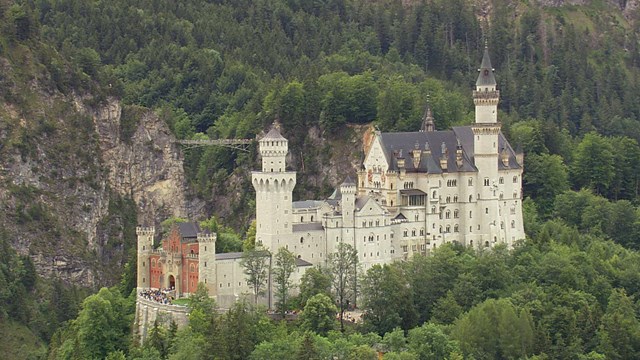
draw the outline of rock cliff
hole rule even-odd
[[[0,217],[0,223],[18,253],[31,255],[40,274],[46,277],[54,276],[84,286],[100,286],[114,283],[126,260],[127,252],[135,247],[135,238],[130,230],[136,223],[155,224],[170,216],[188,217],[185,182],[181,154],[166,124],[150,111],[140,111],[135,114],[135,125],[128,139],[123,139],[121,130],[122,108],[118,100],[110,99],[97,104],[89,99],[72,98],[35,92],[41,107],[36,111],[5,102],[0,113],[2,128],[0,139],[4,146],[0,150],[0,201],[3,213]]]

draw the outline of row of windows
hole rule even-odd
[[[411,232],[411,236],[415,237],[416,235],[416,231],[414,228]],[[408,237],[408,230],[404,230],[403,232],[403,236],[406,237]],[[424,236],[425,232],[424,233],[424,229],[420,229],[419,234],[421,235],[419,236]]]
[[[447,225],[439,227],[439,233],[450,233],[451,231],[451,225],[447,224]],[[453,232],[459,232],[459,226],[460,225],[456,224],[453,227]],[[515,220],[512,220],[510,224],[512,229],[515,229],[516,225],[516,224]],[[403,234],[404,237],[408,237],[409,231],[404,229]],[[415,229],[411,231],[411,236],[414,237],[416,236],[416,231]],[[424,229],[420,229],[420,236],[424,236]],[[504,229],[504,222],[501,222],[500,225],[501,229]],[[481,230],[481,227],[478,223],[477,228],[477,230]],[[470,225],[469,230],[469,232],[472,232],[472,228]],[[435,229],[435,224],[433,224],[433,225]]]
[[[373,227],[374,222],[373,221],[369,221],[368,223],[368,227]],[[376,227],[380,226],[380,221],[378,220],[375,221],[375,225]],[[362,227],[367,227],[367,221],[363,221],[362,223]]]

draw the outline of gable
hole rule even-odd
[[[364,198],[359,198],[356,204],[357,207],[355,212],[357,216],[377,216],[384,215],[385,211],[374,199],[370,197]]]
[[[379,170],[386,172],[389,166],[387,157],[383,147],[381,137],[378,135],[376,135],[373,141],[365,158],[364,164],[363,164],[366,170],[372,169]]]

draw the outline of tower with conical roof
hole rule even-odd
[[[281,135],[278,124],[274,123],[270,131],[259,140],[259,150],[262,160],[262,170],[252,172],[252,183],[256,192],[256,243],[260,243],[268,250],[275,251],[282,246],[281,242],[292,233],[291,216],[292,212],[292,192],[296,183],[296,172],[286,170],[286,158],[288,151],[288,140]]]
[[[486,44],[476,84],[476,88],[473,92],[473,96],[475,107],[475,123],[497,123],[497,107],[499,100],[499,92],[496,88],[496,81],[490,59],[487,45]]]
[[[478,202],[480,213],[480,220],[477,224],[481,232],[488,234],[489,239],[484,239],[481,241],[497,242],[499,236],[495,219],[499,217],[498,198],[498,186],[499,152],[499,137],[501,125],[497,116],[497,108],[499,100],[499,92],[496,87],[495,75],[491,63],[486,44],[475,88],[473,92],[473,97],[475,105],[475,122],[471,127],[474,137],[474,161],[478,171],[479,191]]]

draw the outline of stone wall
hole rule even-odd
[[[134,331],[139,337],[141,343],[144,343],[157,318],[159,324],[168,327],[172,321],[176,323],[179,328],[185,327],[188,323],[189,308],[185,306],[163,304],[150,300],[138,296],[136,300],[136,310],[134,324]]]

